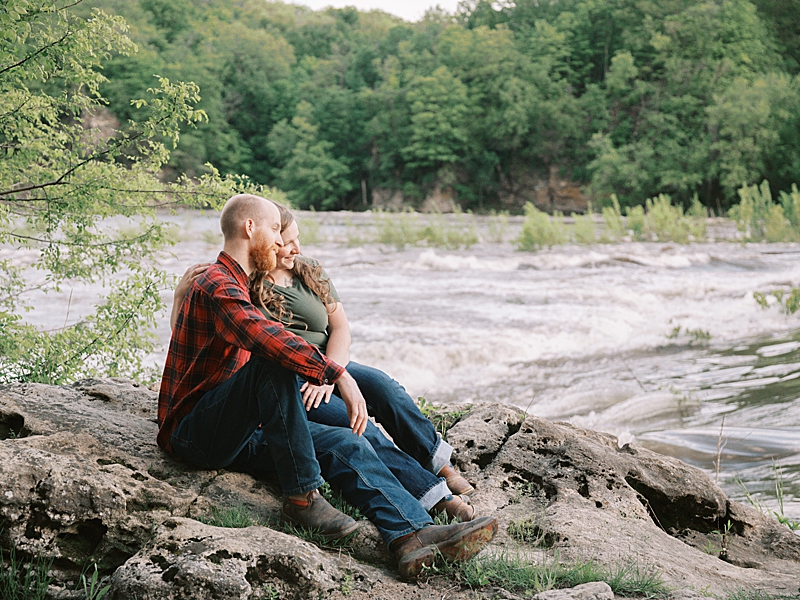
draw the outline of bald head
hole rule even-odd
[[[270,223],[279,222],[280,216],[276,207],[271,201],[255,195],[247,194],[240,194],[232,197],[228,200],[223,208],[220,218],[220,228],[226,241],[232,241],[239,238],[244,237],[244,227],[247,221],[251,220],[258,226],[266,225],[265,220]]]

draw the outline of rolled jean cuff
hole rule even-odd
[[[304,484],[299,484],[298,487],[288,490],[282,489],[283,496],[290,496],[302,494],[312,491],[321,487],[325,482],[320,476],[313,483],[302,485]]]
[[[439,501],[451,494],[451,493],[444,479],[441,479],[418,499],[420,503],[426,511],[430,511]]]
[[[425,467],[429,471],[435,475],[438,475],[442,468],[450,464],[450,459],[453,451],[453,447],[439,437],[436,445]]]

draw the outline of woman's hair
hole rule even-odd
[[[293,276],[298,278],[323,302],[328,312],[333,312],[337,301],[331,296],[330,281],[322,276],[322,267],[317,263],[301,256],[297,256],[291,271]],[[274,291],[273,287],[264,284],[268,274],[262,271],[255,271],[251,274],[249,284],[251,301],[260,305],[280,321],[291,321],[293,317],[292,313],[286,309],[284,296]],[[287,229],[295,220],[291,212],[285,207],[276,202],[272,201],[279,210],[281,225],[281,233]]]

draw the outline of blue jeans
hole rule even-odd
[[[431,473],[438,474],[441,469],[449,464],[453,448],[439,437],[430,421],[422,415],[416,404],[401,385],[382,371],[375,368],[362,365],[351,361],[345,368],[356,381],[366,401],[369,413],[383,426],[398,447],[410,456]]]
[[[377,457],[391,472],[409,493],[416,498],[425,509],[429,510],[442,499],[451,494],[444,479],[438,477],[426,470],[413,458],[394,445],[372,422],[369,422],[363,436],[371,445]],[[340,397],[334,394],[328,403],[322,403],[319,407],[311,409],[308,413],[309,420],[315,423],[349,429],[349,419],[345,403]]]
[[[176,455],[186,462],[202,468],[227,468],[248,473],[259,479],[278,480],[285,496],[312,490],[321,485],[320,469],[333,488],[340,491],[345,500],[357,507],[377,526],[387,546],[395,539],[433,524],[425,509],[400,483],[378,457],[367,439],[353,434],[350,429],[309,422],[300,399],[296,375],[278,365],[253,355],[248,363],[227,380],[206,394],[176,428],[170,440]],[[300,451],[308,452],[310,448],[312,456],[303,455],[300,463]]]
[[[216,469],[228,467],[245,447],[260,424],[265,443],[269,443],[269,459],[275,466],[275,473],[284,496],[304,493],[318,488],[323,482],[304,408],[299,399],[299,391],[295,374],[257,355],[252,355],[250,360],[227,380],[205,394],[187,416],[183,418],[171,436],[171,443],[175,453],[181,460],[204,469]]]

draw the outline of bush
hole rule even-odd
[[[566,227],[563,221],[563,214],[556,211],[552,218],[545,213],[537,209],[532,203],[528,202],[525,206],[525,217],[521,233],[515,242],[519,250],[533,251],[543,248],[566,243],[567,239]]]
[[[644,235],[646,223],[646,218],[643,206],[638,205],[633,207],[627,207],[626,212],[627,217],[626,222],[627,226],[633,238],[637,240],[641,240],[644,239]]]
[[[587,212],[585,215],[580,215],[572,213],[572,217],[575,221],[575,225],[573,231],[575,241],[580,244],[593,244],[597,241],[591,203]]]
[[[605,232],[602,237],[602,241],[607,242],[611,242],[618,241],[625,233],[625,228],[623,224],[619,202],[615,194],[611,195],[612,206],[603,208],[602,215],[605,225]]]

